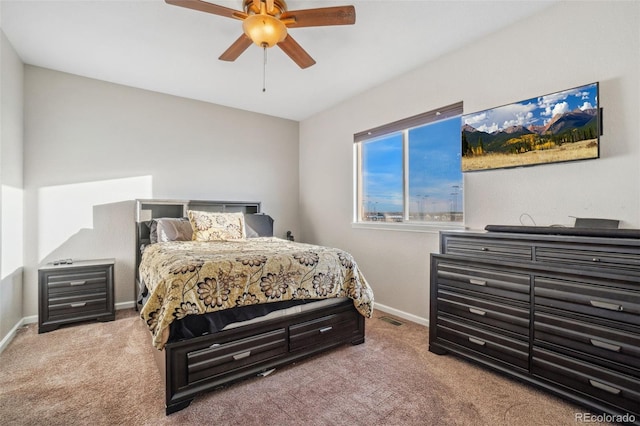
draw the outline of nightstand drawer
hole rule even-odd
[[[52,319],[63,316],[73,316],[93,311],[97,311],[104,312],[107,308],[107,295],[106,291],[89,294],[66,294],[62,297],[50,297],[48,303],[49,319]]]
[[[46,276],[46,280],[49,294],[58,294],[68,292],[79,292],[83,291],[90,292],[101,289],[106,291],[107,285],[108,272],[103,268],[100,269],[62,273],[49,272]]]

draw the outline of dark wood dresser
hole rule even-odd
[[[39,267],[39,312],[38,328],[39,334],[57,329],[60,325],[91,320],[110,321],[115,319],[114,291],[114,259],[76,261],[59,265],[49,264]]]
[[[636,238],[612,238],[558,235],[542,235],[490,232],[453,231],[440,233],[440,254],[431,254],[430,324],[429,350],[438,354],[452,353],[548,391],[606,417],[607,421],[640,424],[640,240]]]

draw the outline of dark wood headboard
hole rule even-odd
[[[141,259],[141,249],[142,245],[150,243],[149,227],[148,223],[155,219],[168,217],[173,218],[187,217],[187,210],[193,210],[215,212],[241,212],[247,214],[251,214],[260,213],[261,203],[257,202],[223,201],[190,200],[136,199],[136,206],[135,220],[136,224],[136,258],[134,291],[135,305],[137,311],[139,302],[140,292],[139,273],[138,269]]]

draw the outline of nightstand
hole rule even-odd
[[[89,320],[110,321],[115,320],[114,289],[114,259],[101,259],[98,260],[73,261],[73,263],[63,263],[55,265],[50,263],[39,268],[38,272],[39,282],[39,307],[38,332],[43,333],[57,329],[61,325]]]

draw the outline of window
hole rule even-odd
[[[377,222],[397,223],[401,222],[424,223],[463,223],[463,209],[461,159],[461,126],[462,102],[446,107],[356,134],[354,138],[355,146],[357,179],[356,200],[356,223]]]

